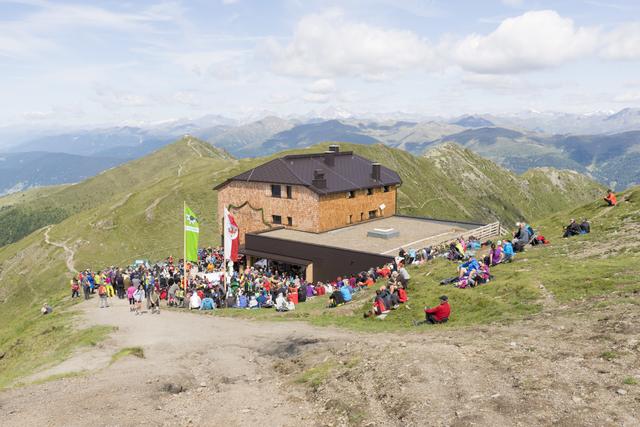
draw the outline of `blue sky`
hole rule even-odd
[[[155,1],[92,1],[0,0],[0,87],[4,101],[0,105],[0,125],[27,123],[79,125],[151,122],[218,114],[241,118],[272,112],[283,116],[337,108],[362,115],[395,112],[448,116],[466,113],[507,113],[527,110],[585,112],[640,106],[640,2],[629,0],[583,0],[549,1],[521,0],[470,1],[382,0],[333,2],[310,0],[258,1],[241,0]]]

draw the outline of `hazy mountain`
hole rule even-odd
[[[330,120],[317,123],[309,123],[296,126],[291,129],[281,132],[268,139],[258,147],[260,154],[270,154],[278,151],[295,148],[303,148],[315,144],[327,141],[337,141],[361,144],[373,144],[379,142],[378,140],[365,134],[360,127],[344,123],[337,120]]]
[[[209,142],[217,147],[223,148],[236,157],[248,157],[260,153],[261,145],[275,135],[288,130],[294,127],[295,123],[289,120],[285,120],[274,116],[269,116],[257,121],[235,127],[216,127],[204,129],[194,132],[193,135]]]
[[[105,170],[124,163],[127,159],[111,157],[91,157],[62,153],[32,152],[24,153],[10,153],[0,154],[0,195],[36,187],[78,182],[93,176]]]
[[[640,108],[627,108],[615,113],[609,112],[596,112],[584,114],[579,114],[544,112],[530,112],[507,115],[482,115],[482,117],[492,122],[497,126],[556,134],[595,134],[618,133],[634,130],[640,130]]]
[[[457,125],[462,127],[471,128],[485,127],[490,126],[495,126],[492,122],[484,118],[475,116],[464,116],[451,122],[451,124]]]

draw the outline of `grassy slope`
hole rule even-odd
[[[373,290],[369,290],[357,296],[355,302],[337,309],[326,309],[327,298],[317,298],[298,306],[295,312],[277,313],[270,310],[236,310],[218,311],[217,315],[281,320],[304,319],[318,325],[335,325],[366,331],[386,331],[412,329],[412,320],[422,320],[422,307],[436,305],[441,294],[448,294],[452,306],[453,316],[444,327],[451,328],[498,322],[507,322],[537,313],[551,304],[565,304],[578,307],[588,307],[592,305],[639,304],[640,280],[640,243],[631,236],[637,236],[640,228],[640,187],[634,187],[621,196],[626,200],[614,209],[604,208],[602,202],[594,202],[578,208],[562,211],[540,222],[538,229],[553,243],[542,247],[530,248],[523,254],[518,254],[515,262],[495,267],[492,271],[496,278],[488,284],[474,289],[462,289],[438,285],[441,279],[455,275],[456,264],[440,259],[425,265],[410,268],[411,277],[409,309],[404,308],[394,311],[384,320],[364,319],[362,314],[370,308]],[[562,227],[570,217],[581,218],[592,218],[592,234],[566,239],[560,238]]]
[[[265,161],[261,159],[232,160],[224,153],[196,140],[183,140],[146,157],[105,172],[80,184],[37,190],[37,197],[27,197],[24,203],[16,203],[12,209],[40,205],[64,208],[67,216],[50,229],[50,239],[55,242],[65,242],[75,250],[75,267],[79,269],[128,264],[135,258],[161,259],[171,254],[179,258],[182,250],[181,212],[183,199],[199,215],[201,226],[201,244],[217,244],[216,194],[211,187],[227,178]],[[0,352],[7,353],[0,361],[0,386],[20,374],[30,371],[63,355],[60,346],[51,346],[51,342],[64,343],[65,352],[85,339],[68,328],[70,318],[60,313],[69,290],[63,250],[44,244],[42,229],[0,249],[0,323],[8,327],[0,329]],[[439,162],[429,158],[417,158],[405,152],[382,146],[363,146],[343,144],[343,150],[351,149],[366,157],[377,160],[399,171],[404,181],[399,197],[400,209],[403,213],[462,219],[486,220],[498,217],[510,220],[524,215],[509,197],[495,198],[479,195],[476,187],[456,184],[456,177],[449,177],[448,169],[439,169]],[[449,156],[461,156],[468,170],[477,169],[506,182],[518,181],[507,172],[457,147],[450,147]],[[44,298],[57,304],[55,316],[44,318],[38,317],[38,309]],[[294,152],[316,152],[327,147],[324,145]],[[43,335],[38,331],[48,329],[58,321],[60,326]],[[509,193],[512,188],[498,186],[496,192]],[[16,372],[16,365],[24,368]]]
[[[178,224],[174,227],[176,236],[167,231],[167,224],[175,222],[181,215],[182,193],[190,195],[185,199],[198,213],[215,204],[215,196],[211,190],[211,169],[222,169],[229,161],[227,155],[201,143],[188,144],[184,141],[153,155],[74,186],[63,189],[74,188],[78,196],[99,200],[56,225],[50,230],[50,240],[56,242],[65,242],[76,250],[75,268],[100,267],[114,263],[128,263],[140,255],[163,257],[174,243],[176,247],[182,242]],[[71,304],[66,298],[69,294],[68,273],[65,264],[64,250],[44,243],[44,230],[39,230],[15,243],[0,248],[0,325],[0,353],[6,353],[0,360],[0,387],[42,366],[65,357],[76,346],[94,342],[107,332],[104,328],[80,329],[81,325],[74,325],[73,314],[63,310]],[[39,315],[39,307],[46,300],[56,308],[53,315],[44,317]],[[150,218],[145,211],[156,199],[166,196],[157,203]],[[73,194],[63,194],[61,200],[72,200]],[[205,238],[212,239],[213,231],[203,232]],[[199,188],[198,197],[191,193],[191,188]],[[177,173],[181,163],[181,179],[177,179]],[[123,185],[128,180],[132,183],[127,186]],[[199,157],[194,148],[204,156]]]

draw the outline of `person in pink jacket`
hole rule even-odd
[[[136,289],[132,284],[128,287],[127,292],[127,297],[129,301],[130,311],[134,311],[135,309],[135,301],[134,296]]]

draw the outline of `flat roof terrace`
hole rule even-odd
[[[346,249],[394,256],[400,248],[410,249],[436,245],[453,239],[464,233],[483,226],[479,224],[463,223],[402,216],[394,216],[373,220],[322,233],[313,233],[283,228],[259,234],[263,236],[312,244],[336,247]],[[387,238],[381,237],[373,237],[368,234],[378,229],[380,234],[387,234]],[[393,233],[388,231],[393,229]]]

